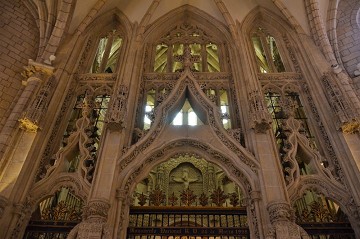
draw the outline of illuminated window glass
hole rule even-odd
[[[260,37],[256,36],[253,36],[252,39],[253,44],[258,65],[261,73],[266,73],[270,72],[269,66],[268,64],[266,55]]]
[[[180,112],[178,112],[174,119],[172,123],[174,125],[183,125],[183,114],[181,110]]]
[[[159,73],[163,72],[167,72],[168,54],[169,47],[165,44],[158,44],[156,47],[155,55],[154,72],[159,72]]]
[[[120,54],[120,50],[122,45],[122,38],[119,36],[112,33],[108,35],[110,36],[103,37],[100,39],[94,61],[90,70],[90,73],[111,73],[115,72],[118,59]]]
[[[198,118],[195,112],[191,110],[191,112],[189,109],[188,116],[188,125],[194,126],[198,125],[198,120],[197,120]]]
[[[144,128],[145,130],[149,129],[152,123],[152,116],[153,110],[155,106],[155,95],[156,93],[154,89],[152,89],[148,91],[147,94],[146,102],[144,120]]]
[[[218,51],[218,47],[216,44],[210,43],[208,44],[206,44],[207,62],[207,70],[210,72],[220,72],[220,64]]]
[[[271,58],[273,62],[277,72],[283,72],[285,71],[285,67],[284,66],[278,49],[276,43],[275,39],[271,36],[268,35],[267,38],[267,43],[270,50],[271,56]]]
[[[229,105],[229,101],[227,91],[222,89],[222,90],[219,91],[220,97],[220,106],[221,112],[223,116],[222,118],[223,125],[225,129],[230,129],[231,127],[230,112]]]
[[[275,39],[274,37],[264,32],[260,27],[257,32],[253,34],[251,38],[254,49],[257,62],[259,69],[260,73],[280,72],[284,72],[286,71]]]
[[[187,98],[182,108],[177,114],[171,124],[174,125],[190,125],[192,126],[201,125],[203,124],[199,118],[198,117],[196,113],[191,106]]]

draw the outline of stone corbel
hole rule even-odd
[[[95,218],[99,219],[101,221],[106,222],[107,220],[108,212],[110,208],[110,204],[109,203],[104,201],[105,200],[93,200],[89,202],[87,206],[85,206],[83,213],[83,217],[86,221],[87,220]]]
[[[34,76],[37,78],[41,78],[40,79],[44,77],[46,78],[52,75],[54,71],[55,68],[51,66],[36,62],[29,58],[28,64],[29,65],[24,67],[25,70],[20,74],[25,78],[28,79]]]

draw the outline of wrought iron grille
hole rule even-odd
[[[309,234],[311,239],[355,239],[355,235],[350,223],[342,222],[334,222],[330,223],[328,222],[324,223],[318,222],[316,223],[299,223],[300,226]]]
[[[178,207],[131,207],[130,211],[129,226],[127,232],[127,239],[173,239],[180,238],[193,239],[206,238],[229,239],[245,239],[250,238],[245,207],[234,207],[230,208],[218,207]]]
[[[72,228],[76,226],[79,222],[59,221],[45,221],[41,220],[43,221],[31,221],[28,225],[24,236],[23,239],[66,239],[68,235]]]

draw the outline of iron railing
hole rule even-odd
[[[170,239],[185,238],[189,239],[208,238],[231,239],[246,239],[250,237],[247,221],[246,208],[242,207],[231,207],[227,208],[221,207],[175,207],[131,207],[130,211],[129,226],[127,232],[127,239]]]

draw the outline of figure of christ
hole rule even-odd
[[[183,183],[185,189],[189,188],[189,184],[193,182],[199,181],[199,177],[195,178],[190,178],[189,175],[189,170],[188,168],[184,168],[182,171],[182,175],[181,177],[177,177],[173,176],[171,178],[172,180],[179,183]]]

